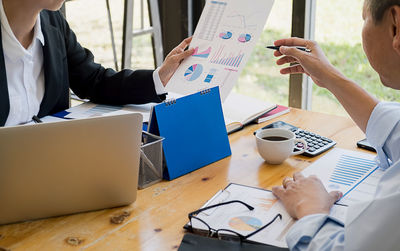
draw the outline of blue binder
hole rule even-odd
[[[219,88],[216,87],[174,100],[162,103],[153,107],[148,132],[164,137],[163,145],[164,155],[166,166],[164,170],[164,179],[171,180],[207,165],[231,155],[231,151],[223,115],[220,97]]]

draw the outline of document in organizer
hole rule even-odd
[[[303,175],[307,176],[312,175],[316,175],[321,180],[328,192],[336,190],[343,192],[343,196],[339,203],[347,205],[360,201],[372,199],[378,182],[383,173],[379,168],[374,159],[376,155],[337,148],[333,149],[324,156],[302,171]]]
[[[186,95],[194,93],[204,89],[219,86],[222,100],[226,98],[236,82],[261,34],[272,7],[274,0],[253,0],[249,1],[237,0],[208,0],[205,6],[194,34],[190,47],[195,49],[194,54],[183,62],[173,76],[166,87],[167,91],[174,92]]]

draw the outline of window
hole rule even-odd
[[[400,92],[382,86],[378,75],[370,66],[362,48],[361,39],[361,32],[363,23],[362,16],[362,8],[364,0],[338,0],[334,1],[316,1],[315,37],[331,62],[348,77],[355,81],[381,100],[392,101],[400,100]],[[293,0],[280,0],[275,2],[262,35],[253,52],[237,84],[234,88],[234,91],[269,102],[288,105],[289,82],[289,76],[284,76],[279,73],[280,67],[276,65],[276,59],[271,51],[265,49],[265,45],[270,45],[277,39],[291,36],[292,10]],[[107,20],[106,5],[105,1],[93,0],[79,0],[67,2],[67,17],[72,28],[77,34],[79,41],[93,52],[97,61],[108,67],[114,67],[110,36]],[[326,90],[314,85],[312,95],[312,110],[331,114],[348,115],[333,95]],[[154,64],[150,36],[146,37],[141,36],[133,39],[132,64],[135,68],[153,68]],[[117,47],[118,63],[121,63],[121,52],[123,0],[110,1]],[[140,1],[135,1],[134,27],[140,27]],[[145,15],[144,21],[148,22],[147,11],[143,11]],[[147,10],[146,3],[143,9]],[[81,22],[83,17],[85,21]]]
[[[317,1],[315,38],[319,43],[332,64],[348,77],[359,84],[369,92],[381,100],[392,101],[400,100],[400,96],[399,92],[383,86],[380,81],[378,74],[372,69],[362,48],[362,40],[361,35],[363,23],[362,16],[362,9],[364,0],[355,0],[351,1],[341,0],[333,1]],[[347,114],[335,97],[326,90],[318,87],[314,86],[313,90],[312,105],[312,110],[327,113],[343,115]]]
[[[280,67],[275,64],[276,59],[273,55],[273,51],[265,49],[265,45],[272,45],[275,40],[286,37],[290,37],[291,32],[292,0],[280,0],[275,2],[261,37],[254,50],[237,84],[234,88],[236,92],[273,103],[284,105],[288,105],[289,76],[282,76],[279,72]]]
[[[95,56],[95,61],[100,63],[105,67],[115,68],[109,27],[105,0],[78,0],[66,3],[66,9],[67,19],[72,29],[76,34],[79,42],[85,47],[92,51]],[[152,44],[150,35],[135,37],[132,43],[132,66],[135,68],[150,69],[154,69],[154,64]],[[116,47],[116,51],[118,58],[118,64],[121,68],[122,35],[123,17],[124,0],[112,0],[110,4]],[[140,1],[134,1],[134,21],[133,23],[135,28],[140,28],[141,20],[141,10]],[[142,1],[145,3],[143,7],[144,11],[144,24],[147,28],[149,21],[147,7],[147,1]]]

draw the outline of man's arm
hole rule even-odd
[[[321,251],[344,250],[344,238],[345,232],[343,223],[325,214],[315,214],[306,216],[296,222],[291,228],[286,237],[287,243],[290,250],[316,250]]]

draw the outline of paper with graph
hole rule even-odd
[[[194,34],[190,47],[195,49],[194,54],[182,63],[166,87],[167,91],[183,94],[191,94],[203,89],[220,86],[222,100],[224,100],[232,89],[245,65],[253,49],[261,34],[272,7],[274,0],[208,0],[205,6]]]
[[[320,178],[325,187],[329,191],[327,192],[337,190],[343,192],[343,198],[338,202],[340,203],[348,205],[358,201],[372,199],[379,179],[383,173],[378,167],[376,162],[374,160],[376,155],[336,148],[335,148],[322,157],[307,168],[301,172],[306,176],[315,175]]]
[[[295,221],[287,212],[280,201],[273,195],[271,191],[237,184],[230,184],[227,188],[219,192],[203,206],[204,207],[220,203],[234,200],[238,200],[246,203],[255,208],[251,211],[241,204],[236,203],[225,205],[201,212],[196,216],[215,229],[228,229],[244,235],[251,233],[262,227],[273,219],[278,213],[282,215],[282,219],[277,219],[269,226],[253,236],[250,237],[249,240],[271,245],[282,247],[287,247],[285,237],[288,232]],[[347,210],[347,207],[341,206],[334,206],[331,212],[332,216],[344,221]],[[205,229],[204,225],[197,221],[193,221],[193,229]]]

